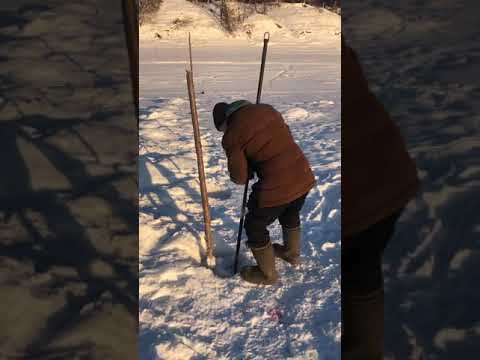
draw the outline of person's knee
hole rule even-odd
[[[266,229],[262,229],[248,228],[247,230],[246,228],[247,242],[247,246],[251,248],[260,248],[266,246],[270,241],[269,233]]]
[[[247,235],[250,233],[255,232],[255,230],[259,228],[259,226],[255,220],[256,219],[252,216],[248,214],[247,214],[245,218],[244,225],[243,225]]]
[[[300,218],[298,213],[296,214],[286,214],[279,217],[279,221],[282,227],[287,228],[296,228],[300,226]]]
[[[247,214],[245,219],[244,226],[247,237],[247,245],[251,248],[256,248],[263,247],[268,244],[270,240],[268,231],[267,226],[264,222],[260,221],[253,216]]]

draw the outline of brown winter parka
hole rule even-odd
[[[416,167],[414,162],[407,151],[405,142],[398,128],[383,106],[369,89],[356,53],[346,44],[342,42],[342,114],[342,236],[343,240],[366,229],[389,216],[406,205],[413,196],[417,193],[419,186]]]
[[[258,180],[253,186],[252,196],[256,202],[256,206],[262,208],[287,204],[305,194],[315,185],[315,179],[307,159],[301,149],[295,142],[287,125],[279,112],[269,105],[265,104],[251,104],[241,108],[233,113],[228,119],[228,127],[222,139],[222,144],[228,159],[228,168],[231,180],[238,184],[245,184],[248,178],[248,165],[257,174]]]

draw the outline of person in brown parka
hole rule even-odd
[[[342,301],[342,359],[351,360],[379,360],[384,358],[383,342],[384,338],[384,289],[382,265],[384,250],[393,234],[397,220],[408,202],[416,195],[419,185],[415,163],[408,154],[404,141],[399,130],[383,106],[369,89],[358,58],[354,50],[342,40],[342,202],[342,253],[341,257],[342,277],[341,285]]]
[[[242,267],[240,274],[244,280],[257,284],[273,284],[279,279],[275,266],[275,256],[287,261],[295,267],[298,263],[300,254],[301,232],[299,213],[305,201],[306,196],[316,182],[307,159],[293,138],[287,125],[278,111],[268,104],[253,104],[245,100],[240,100],[229,104],[222,102],[216,104],[213,110],[214,123],[218,131],[224,132],[222,144],[228,159],[228,168],[231,180],[237,184],[244,184],[256,173],[258,180],[253,186],[247,204],[248,211],[244,225],[248,239],[247,243],[258,265]],[[277,218],[282,226],[283,245],[271,243],[267,227],[273,223]]]

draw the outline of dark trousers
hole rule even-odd
[[[342,359],[350,360],[365,359],[378,360],[383,359],[384,319],[384,286],[382,266],[383,258],[383,253],[394,232],[396,222],[402,211],[402,209],[390,216],[358,234],[342,240],[341,265],[342,273],[341,278],[342,346]]]
[[[349,291],[363,292],[367,293],[378,288],[383,287],[383,274],[382,269],[383,253],[388,243],[394,232],[396,222],[402,211],[402,209],[367,229],[357,234],[342,240],[341,257],[342,281],[342,290]]]
[[[246,214],[244,226],[248,238],[247,242],[247,246],[251,248],[260,248],[266,246],[270,241],[269,233],[267,227],[277,219],[283,228],[295,228],[300,226],[300,218],[299,214],[304,204],[307,194],[304,195],[289,203],[280,206],[259,208],[257,205],[254,192],[252,193],[249,198],[247,205],[248,213]]]

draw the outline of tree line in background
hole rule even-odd
[[[188,1],[201,4],[205,7],[215,16],[216,16],[226,31],[231,32],[235,31],[244,21],[249,16],[254,13],[266,14],[270,8],[281,5],[279,3],[299,3],[306,4],[321,8],[325,8],[340,15],[341,4],[340,0],[188,0]],[[152,15],[158,11],[163,0],[137,0],[139,11],[139,24],[141,25],[151,19]],[[177,21],[172,19],[172,22]]]
[[[161,3],[162,5],[162,0],[137,0],[138,12],[139,21],[139,25],[141,25],[149,20],[151,16],[159,10]]]
[[[282,3],[298,3],[311,5],[320,8],[325,8],[340,14],[340,0],[254,0],[187,0],[193,2],[198,2],[210,4],[215,3],[219,4],[219,12],[218,16],[221,24],[228,32],[233,32],[242,24],[247,17],[255,13],[266,14],[268,13],[269,9],[278,6]]]

